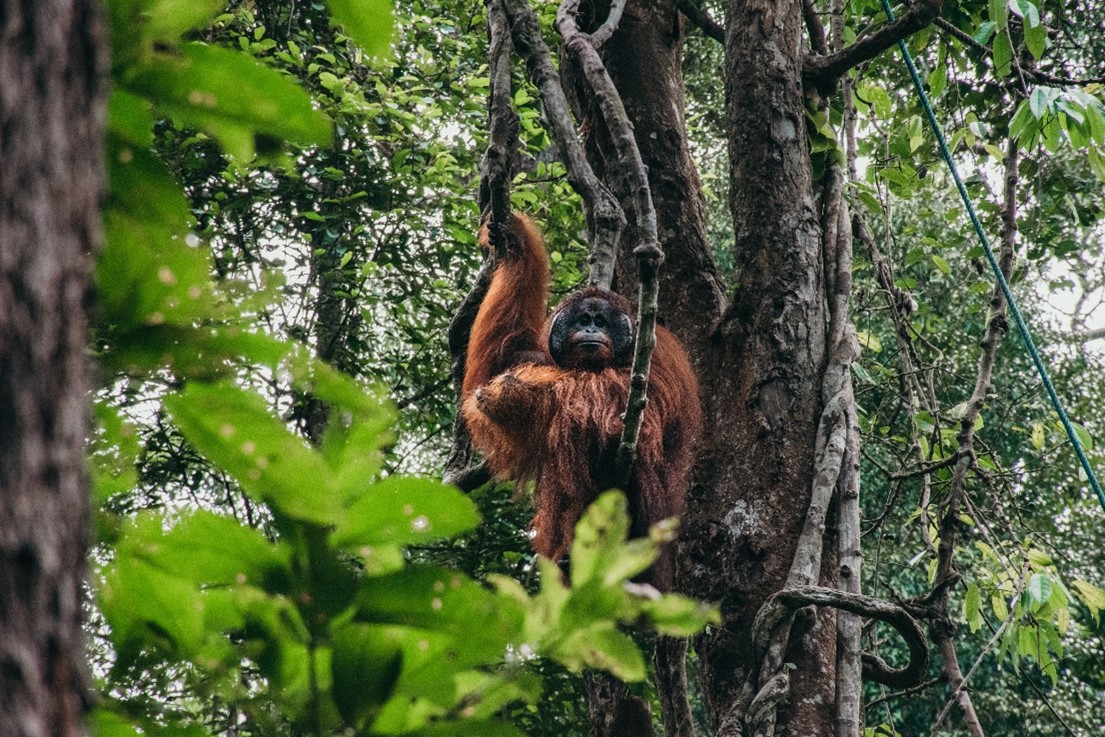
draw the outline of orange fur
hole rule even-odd
[[[466,369],[462,390],[464,396],[511,366],[518,353],[539,351],[544,322],[549,281],[549,265],[542,237],[529,218],[514,214],[506,227],[507,237],[517,239],[522,249],[516,258],[503,260],[496,268],[490,287],[477,314],[468,346]],[[479,242],[485,248],[489,247],[487,227],[480,229]]]
[[[515,215],[509,229],[522,240],[522,258],[501,263],[493,275],[491,287],[474,323],[468,352],[462,409],[476,445],[498,478],[535,481],[534,549],[555,561],[569,552],[575,525],[586,506],[614,483],[613,462],[623,426],[622,418],[629,392],[629,368],[608,367],[598,371],[570,370],[551,364],[543,328],[549,265],[540,236],[529,220]],[[701,413],[695,376],[683,347],[671,332],[658,326],[634,480],[629,492],[633,536],[646,535],[649,525],[682,512],[694,445],[701,430]],[[612,293],[608,298],[628,312],[628,304]],[[521,353],[523,362],[536,353],[540,362],[516,363]]]

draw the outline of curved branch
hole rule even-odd
[[[612,0],[610,10],[607,18],[601,26],[594,32],[591,35],[592,42],[596,49],[601,48],[617,29],[619,23],[625,8],[627,0]]]
[[[921,682],[926,673],[929,661],[928,642],[916,620],[902,607],[882,599],[820,587],[805,586],[785,589],[771,596],[759,610],[753,626],[753,641],[757,656],[761,656],[771,640],[772,632],[795,611],[809,605],[828,606],[889,624],[899,633],[906,642],[909,652],[909,662],[904,668],[894,669],[878,657],[870,654],[863,654],[863,675],[870,680],[899,689],[911,687]]]
[[[806,86],[824,92],[830,91],[842,75],[854,67],[873,58],[903,39],[930,25],[940,14],[943,0],[916,0],[906,13],[873,33],[858,40],[852,45],[836,53],[827,56],[807,55],[803,61],[803,81]]]

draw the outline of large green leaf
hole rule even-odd
[[[121,556],[104,570],[99,595],[100,606],[118,642],[157,642],[166,650],[187,657],[199,648],[204,638],[204,605],[197,589],[190,582],[159,569],[146,562],[130,556]]]
[[[142,513],[132,523],[119,549],[199,586],[215,584],[261,584],[273,575],[290,576],[289,561],[286,551],[269,541],[257,530],[244,526],[232,518],[204,510],[195,510],[167,530],[164,515],[153,512]]]
[[[402,664],[403,652],[395,637],[384,628],[355,624],[350,624],[337,629],[333,634],[331,665],[333,698],[344,719],[352,725],[359,725],[372,717],[390,696],[398,680]]]
[[[190,384],[182,393],[166,398],[165,403],[184,435],[205,455],[235,478],[247,492],[271,505],[274,509],[290,518],[328,526],[336,524],[342,519],[340,505],[329,485],[326,466],[320,457],[278,419],[260,397],[228,384]]]
[[[579,586],[597,576],[616,559],[628,536],[629,524],[626,498],[620,491],[607,491],[589,506],[577,524],[570,559],[571,580],[573,586]]]
[[[218,136],[228,151],[247,161],[258,147],[264,150],[272,145],[272,138],[302,144],[324,144],[331,139],[331,123],[327,117],[314,108],[309,95],[289,78],[244,54],[200,43],[188,43],[181,47],[179,53],[161,52],[153,54],[129,73],[123,83],[128,90],[153,101],[161,112],[187,125],[197,127]]]
[[[508,644],[516,642],[522,633],[523,613],[521,607],[510,597],[496,595],[456,571],[439,568],[412,568],[391,575],[365,579],[355,601],[355,616],[358,622],[396,625],[442,632],[456,637],[455,646],[459,649],[455,656],[460,662],[476,662],[485,658],[496,660],[504,656]]]
[[[327,4],[334,18],[368,55],[378,57],[385,56],[389,51],[394,29],[394,23],[392,13],[392,3],[388,0],[328,0]]]
[[[642,654],[633,639],[620,631],[612,622],[600,622],[588,628],[574,631],[557,646],[553,654],[556,659],[571,669],[578,672],[586,668],[598,668],[609,672],[621,679],[630,682],[643,680],[647,674],[647,668]]]
[[[392,476],[367,488],[347,510],[343,521],[333,533],[333,544],[344,547],[383,543],[398,544],[410,544],[448,537],[473,529],[479,523],[479,516],[474,503],[458,490],[436,481],[426,479]]]

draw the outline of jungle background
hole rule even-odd
[[[487,14],[483,3],[109,0],[111,94],[107,98],[105,235],[92,269],[91,344],[94,368],[87,650],[92,732],[99,735],[587,734],[585,670],[601,668],[621,677],[664,725],[646,657],[658,631],[691,639],[689,706],[698,734],[731,734],[695,650],[712,648],[729,615],[691,599],[725,600],[700,586],[659,600],[627,583],[655,556],[655,542],[624,546],[624,501],[606,496],[584,523],[567,587],[528,551],[526,495],[494,483],[465,494],[440,482],[451,447],[456,404],[447,333],[481,267],[477,189],[488,136]],[[846,72],[850,114],[837,87],[807,98],[806,143],[814,180],[847,169],[846,198],[870,230],[857,229],[850,311],[860,352],[848,369],[856,400],[864,593],[921,608],[940,590],[947,611],[930,625],[950,634],[969,685],[957,692],[935,652],[921,681],[902,689],[865,683],[863,734],[1093,735],[1105,727],[1104,512],[1093,497],[1020,339],[1013,332],[1000,343],[982,411],[970,407],[994,286],[897,55],[891,48]],[[1092,463],[1101,468],[1105,307],[1105,107],[1105,6],[1089,1],[944,2],[939,17],[907,37],[987,229],[1001,233],[1011,163],[1016,207],[1014,288]],[[710,283],[741,305],[767,298],[748,289],[749,252],[734,231],[732,69],[712,33],[680,19],[676,30],[688,152],[701,186],[692,203],[713,263]],[[516,60],[511,95],[521,126],[511,204],[540,223],[550,247],[556,296],[585,280],[588,254],[583,210],[546,127],[538,91]],[[938,578],[943,519],[966,414],[971,413],[970,480],[955,512],[955,579]],[[805,5],[847,45],[887,22],[877,1]],[[893,628],[868,623],[862,647],[901,667],[911,658]],[[698,309],[685,289],[669,313],[676,332]],[[543,37],[555,48],[555,4],[537,4]],[[670,251],[661,290],[679,290],[679,253]],[[740,23],[742,9],[705,4],[721,25]],[[660,207],[665,241],[683,237]],[[705,527],[696,519],[683,532],[700,540]]]

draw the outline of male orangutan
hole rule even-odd
[[[585,507],[603,491],[619,484],[612,473],[628,395],[635,327],[629,304],[621,295],[591,286],[565,297],[545,320],[550,269],[542,238],[528,218],[512,214],[503,235],[518,242],[514,253],[496,265],[490,287],[472,327],[463,386],[463,410],[475,445],[498,478],[535,481],[534,550],[556,561],[569,551],[575,527]],[[682,512],[689,468],[702,420],[696,379],[683,347],[671,332],[658,326],[636,464],[628,493],[633,536],[645,536],[651,524]],[[670,570],[654,570],[652,580],[666,588],[670,585]],[[487,227],[480,230],[480,245],[488,247]],[[669,569],[667,555],[658,569]]]

